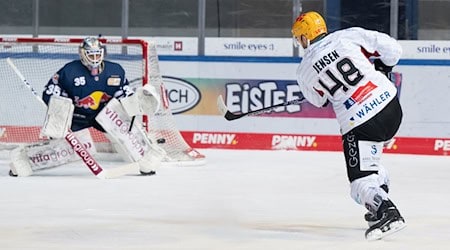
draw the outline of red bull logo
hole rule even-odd
[[[96,91],[94,92],[93,92],[87,96],[81,99],[80,98],[76,96],[75,99],[75,105],[76,107],[80,107],[85,109],[89,109],[96,110],[99,108],[100,104],[109,101],[112,97],[106,93],[101,91]]]

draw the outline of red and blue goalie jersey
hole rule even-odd
[[[56,95],[71,98],[75,107],[71,129],[75,131],[90,127],[94,127],[99,130],[104,132],[103,128],[95,121],[95,117],[107,103],[110,99],[114,97],[118,99],[131,95],[133,93],[125,76],[125,71],[119,64],[108,61],[103,61],[103,69],[100,74],[93,76],[87,68],[82,64],[80,60],[76,60],[67,64],[58,71],[48,82],[43,92],[43,101],[48,104],[49,100],[52,95]]]

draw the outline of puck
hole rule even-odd
[[[158,140],[157,138],[157,143],[160,144],[164,144],[166,142],[165,138],[159,138]]]
[[[157,173],[154,171],[146,172],[140,171],[141,175],[150,176],[150,175],[154,175]]]

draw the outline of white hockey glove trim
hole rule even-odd
[[[71,99],[55,95],[51,97],[49,102],[45,121],[41,131],[41,135],[47,136],[53,138],[63,138],[70,127],[72,123],[73,114],[74,110],[74,106]]]

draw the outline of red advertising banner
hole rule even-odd
[[[342,146],[341,137],[337,135],[292,134],[274,133],[246,133],[199,131],[180,131],[186,142],[193,148],[212,148],[242,150],[290,150],[313,151],[342,151]],[[396,137],[385,145],[385,153],[411,154],[426,155],[450,155],[450,138],[433,138],[411,137]],[[29,127],[25,136],[23,133],[23,129],[19,130],[18,127],[13,127],[3,127],[0,131],[0,143],[7,143],[11,142],[20,143],[30,143],[39,141],[39,127]],[[91,133],[95,142],[103,142],[107,140],[101,132],[91,129]]]
[[[232,149],[274,150],[290,150],[313,151],[342,151],[342,146],[341,137],[336,135],[317,135],[295,134],[279,134],[257,133],[243,133],[221,132],[194,132],[184,131],[182,134],[186,141],[194,148],[209,148]],[[386,144],[384,152],[389,153],[429,155],[450,155],[450,138],[425,138],[403,137],[396,137]]]

